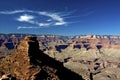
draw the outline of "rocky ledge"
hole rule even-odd
[[[0,61],[0,80],[92,80],[92,78],[87,79],[83,79],[81,75],[79,75],[64,67],[62,63],[58,61],[57,61],[43,53],[40,49],[39,51],[39,44],[36,38],[37,37],[30,36],[28,36],[24,38],[17,47],[17,49],[15,49],[12,53],[8,55]]]

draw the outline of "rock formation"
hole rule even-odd
[[[26,38],[25,36],[25,39],[21,41],[19,45],[18,45],[16,50],[15,50],[10,54],[8,55],[0,61],[0,74],[1,78],[0,79],[2,80],[6,79],[17,80],[84,80],[81,76],[64,67],[63,66],[61,62],[57,61],[45,54],[40,50],[39,49],[39,45],[37,40],[36,37],[27,36]],[[89,79],[84,79],[87,80],[91,80]]]
[[[70,47],[70,45],[72,50],[72,46],[78,46],[80,47],[78,48],[83,47],[87,45],[87,49],[92,48],[92,49],[96,49],[97,44],[98,45],[102,45],[102,48],[113,48],[117,49],[115,48],[119,49],[120,47],[120,36],[108,35],[83,35],[71,37],[67,36],[63,36],[51,35],[36,35],[39,42],[40,49],[43,50],[47,48],[48,45],[49,47],[49,43],[53,43],[56,45],[54,46],[59,45],[66,45]],[[21,40],[22,39],[23,39],[26,34],[0,34],[0,46],[6,46],[7,48],[11,50],[12,49],[16,48],[16,47],[19,43]],[[69,42],[70,41],[72,42]]]
[[[119,52],[120,44],[120,36],[94,35],[77,36],[73,37],[54,36],[46,35],[37,35],[37,38],[35,37],[28,36],[23,39],[24,35],[16,35],[18,34],[12,35],[8,34],[6,35],[0,35],[0,56],[2,55],[2,59],[0,58],[0,79],[12,79],[31,80],[41,80],[46,79],[44,80],[50,79],[50,80],[54,79],[59,80],[79,80],[83,78],[83,79],[88,80],[93,78],[95,80],[99,80],[97,79],[104,80],[120,80],[120,61],[119,63],[120,57],[120,50]],[[6,56],[9,51],[9,54],[12,49],[14,51],[13,52],[7,56]],[[14,50],[13,48],[18,48]],[[46,53],[46,54],[43,53],[47,52]]]

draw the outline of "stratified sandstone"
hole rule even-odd
[[[23,39],[19,45],[18,45],[16,50],[15,50],[10,54],[4,58],[0,61],[0,70],[1,76],[0,74],[1,78],[0,79],[4,79],[5,77],[5,79],[20,80],[83,80],[83,78],[79,75],[64,67],[61,62],[57,61],[52,58],[51,58],[45,54],[41,51],[39,49],[39,44],[36,38],[36,37],[27,36],[24,40]],[[7,75],[9,74],[10,76]]]

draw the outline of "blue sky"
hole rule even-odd
[[[92,34],[111,35],[120,35],[120,1],[118,0],[0,0],[0,33],[23,33],[42,34],[49,34],[68,35],[77,35]]]

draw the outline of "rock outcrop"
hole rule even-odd
[[[75,48],[80,48],[84,47],[88,49],[92,48],[93,49],[97,49],[97,47],[95,46],[100,45],[103,47],[101,48],[112,48],[117,49],[115,48],[119,49],[120,47],[120,36],[108,35],[83,35],[71,37],[69,36],[65,36],[49,35],[36,35],[39,42],[40,49],[43,50],[47,49],[52,44],[59,46],[60,45],[61,47],[61,45],[65,45],[70,46],[68,47],[72,49]],[[22,39],[27,35],[25,34],[0,34],[0,47],[2,46],[6,46],[6,48],[8,48],[10,50],[15,49],[17,45],[18,45],[21,40]]]
[[[17,80],[84,80],[81,75],[79,75],[64,67],[62,63],[58,61],[57,61],[45,54],[40,50],[39,49],[39,44],[36,38],[36,37],[27,36],[24,40],[22,40],[15,50],[10,54],[8,55],[0,61],[0,71],[1,77],[0,79],[3,80],[3,79],[5,75],[6,79]],[[11,76],[6,76],[8,74]],[[89,79],[88,79],[86,80],[91,80]]]

